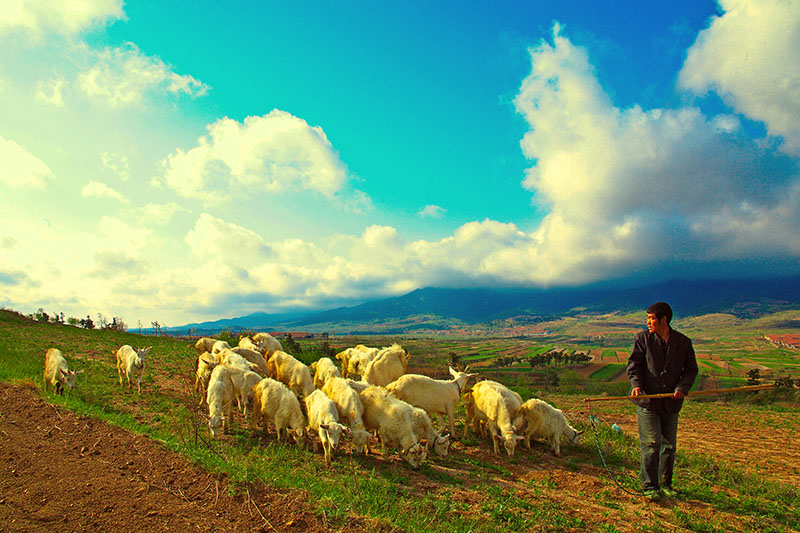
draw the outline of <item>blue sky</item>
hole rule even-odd
[[[10,1],[0,6],[0,181],[0,202],[6,223],[0,228],[0,304],[30,313],[39,307],[80,317],[89,313],[171,325],[259,311],[325,308],[404,293],[425,286],[558,286],[611,281],[637,283],[684,277],[755,276],[797,273],[800,254],[800,4],[796,1],[581,2],[339,3],[240,2],[231,7],[214,2]]]

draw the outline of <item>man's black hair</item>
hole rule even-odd
[[[649,314],[654,314],[657,320],[661,321],[662,317],[667,316],[667,324],[670,324],[673,314],[673,312],[669,304],[665,302],[656,302],[649,306],[646,311]]]

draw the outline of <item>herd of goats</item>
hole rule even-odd
[[[520,395],[497,381],[483,380],[466,389],[467,380],[478,375],[450,368],[451,380],[440,380],[419,374],[407,373],[409,356],[398,343],[380,349],[360,345],[345,349],[336,355],[339,365],[325,356],[309,366],[284,351],[279,341],[267,333],[256,333],[251,337],[243,336],[235,348],[224,341],[203,336],[194,345],[198,353],[195,388],[201,396],[200,406],[207,406],[209,430],[214,438],[227,433],[235,404],[249,422],[250,429],[255,432],[260,423],[266,433],[270,424],[274,427],[278,440],[292,440],[305,447],[307,436],[311,438],[315,453],[321,443],[326,464],[330,465],[342,435],[350,438],[356,450],[366,454],[373,436],[379,437],[383,454],[395,447],[403,459],[416,468],[432,453],[445,457],[449,451],[451,435],[455,435],[454,416],[457,403],[462,400],[467,410],[463,436],[472,428],[485,438],[491,437],[495,453],[500,454],[500,444],[511,457],[522,440],[530,451],[531,438],[544,438],[558,457],[562,437],[578,443],[582,433],[571,426],[562,412],[541,399],[532,398],[524,402]],[[135,348],[125,344],[116,351],[116,364],[120,385],[132,386],[133,379],[139,392],[149,348]],[[74,387],[76,375],[83,371],[71,371],[61,351],[50,347],[45,356],[44,387],[51,385],[59,392]],[[440,428],[436,430],[432,422],[434,415]]]

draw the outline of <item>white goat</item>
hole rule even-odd
[[[308,366],[285,352],[281,351],[276,351],[269,359],[267,363],[268,374],[271,378],[276,379],[287,385],[298,397],[304,398],[313,392],[314,388],[313,381]]]
[[[267,333],[256,333],[252,338],[253,342],[260,347],[260,350],[267,360],[275,351],[282,351],[282,347],[279,341],[271,335]]]
[[[450,447],[449,434],[443,435],[435,430],[431,420],[427,413],[422,409],[414,406],[411,413],[412,428],[417,439],[421,442],[426,442],[428,451],[433,447],[433,451],[438,455],[443,457],[447,456]]]
[[[519,406],[512,399],[516,399],[510,390],[504,394],[506,387],[498,383],[487,380],[477,383],[465,397],[468,404],[464,435],[465,437],[472,417],[485,421],[489,427],[495,453],[500,454],[498,442],[502,438],[504,447],[509,456],[513,456],[517,443],[524,438],[515,434],[515,429],[512,422]]]
[[[321,390],[333,401],[336,406],[340,420],[347,421],[347,425],[350,429],[352,434],[351,436],[355,448],[365,454],[368,453],[368,443],[371,438],[371,434],[366,429],[363,422],[363,406],[358,392],[348,385],[347,380],[340,377],[331,377],[326,381]]]
[[[253,370],[265,376],[267,373],[267,368],[266,361],[261,353],[257,351],[238,346],[231,349],[231,351],[245,358],[249,362],[256,366],[257,370]]]
[[[402,376],[407,370],[409,356],[399,344],[393,344],[392,346],[382,349],[366,366],[363,372],[362,379],[372,385],[385,386]]]
[[[326,465],[330,465],[336,448],[343,434],[348,434],[350,430],[345,426],[339,423],[339,416],[337,408],[333,401],[322,390],[316,390],[305,398],[305,402],[308,422],[307,430],[310,435],[312,430],[317,432],[324,451],[324,458]],[[317,440],[313,438],[314,453],[318,450]]]
[[[122,378],[123,374],[127,377],[128,387],[131,388],[131,375],[134,374],[137,380],[137,392],[141,393],[140,385],[145,366],[145,357],[152,347],[134,349],[129,345],[122,345],[116,352],[116,363],[120,385],[123,386]]]
[[[222,358],[221,353],[225,350],[230,350],[231,346],[225,341],[221,340],[218,340],[213,343],[211,351],[212,354],[220,363]]]
[[[208,384],[212,371],[219,363],[214,360],[212,355],[208,352],[205,352],[198,357],[196,373],[196,378],[194,387],[197,392],[201,394],[201,399],[199,405],[200,407],[205,403]]]
[[[223,349],[217,352],[216,359],[222,364],[230,367],[235,368],[257,372],[259,369],[258,365],[249,361],[244,357],[231,349]]]
[[[584,431],[577,431],[570,425],[562,411],[539,399],[532,398],[522,404],[518,411],[518,417],[524,418],[525,423],[524,436],[526,448],[531,451],[530,442],[531,437],[542,437],[549,443],[552,451],[556,456],[561,457],[560,444],[562,436],[566,436],[572,443],[578,443]]]
[[[43,374],[44,388],[44,392],[47,393],[48,383],[52,385],[58,394],[62,394],[65,387],[70,390],[74,388],[76,375],[82,373],[84,370],[76,371],[70,371],[66,360],[61,351],[55,348],[49,348],[45,356],[45,362]]]
[[[222,433],[228,433],[229,429],[229,422],[232,416],[233,409],[232,405],[234,400],[234,390],[230,375],[234,370],[219,364],[212,372],[209,379],[206,399],[209,409],[209,420],[208,422],[212,437],[216,438]]]
[[[315,371],[313,381],[314,387],[320,389],[329,377],[342,377],[338,369],[330,358],[326,357],[323,357],[318,360],[313,362],[311,365],[311,369]]]
[[[371,386],[359,394],[364,408],[364,422],[367,430],[377,431],[380,437],[382,446],[382,453],[386,455],[386,447],[391,444],[399,447],[401,456],[415,469],[427,458],[427,449],[420,444],[414,433],[411,417],[412,406],[388,394],[386,390],[377,386]]]
[[[297,396],[282,383],[270,378],[265,378],[253,387],[254,399],[250,422],[250,427],[255,435],[258,419],[262,421],[264,434],[268,432],[268,425],[270,421],[275,425],[278,443],[282,440],[282,435],[284,428],[287,434],[287,438],[292,437],[298,445],[303,445],[305,441],[305,420]]]
[[[378,354],[379,349],[367,347],[363,345],[358,345],[354,347],[346,349],[336,355],[336,358],[342,361],[342,373],[343,377],[347,377],[354,375],[362,376],[367,364]]]
[[[205,352],[212,353],[214,344],[218,340],[213,338],[207,337],[202,337],[198,339],[194,346],[199,356]]]
[[[441,416],[446,414],[448,421],[448,427],[450,434],[455,435],[454,418],[455,407],[459,401],[467,380],[478,374],[469,374],[449,368],[450,373],[454,379],[446,381],[433,379],[427,376],[416,374],[405,374],[385,387],[398,398],[416,407],[422,408],[430,416],[436,415],[440,430],[444,430],[444,423]]]
[[[358,381],[348,378],[343,378],[348,385],[354,390],[359,393],[372,385],[364,381]]]

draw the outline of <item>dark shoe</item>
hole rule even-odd
[[[675,490],[671,487],[662,487],[661,489],[661,493],[666,497],[670,498],[674,498],[678,496],[679,492]]]
[[[656,489],[649,489],[651,490],[646,490],[644,494],[645,498],[646,498],[653,501],[659,500],[662,498],[662,494],[660,490]]]

